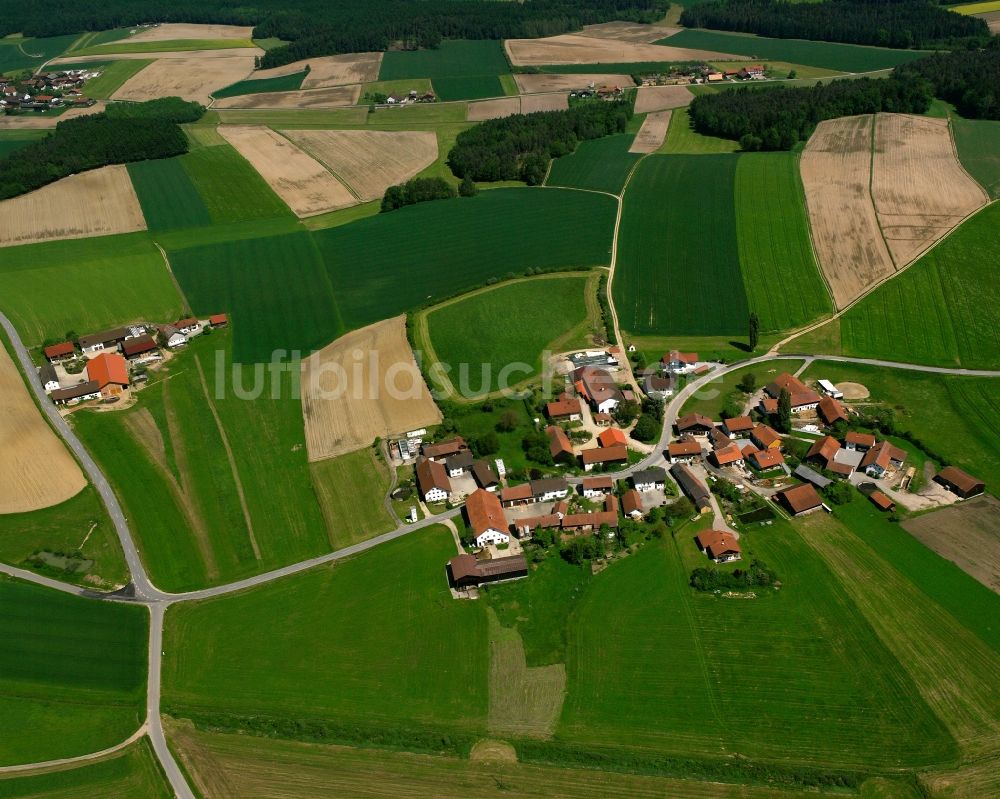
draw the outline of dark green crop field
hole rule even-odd
[[[180,159],[173,158],[129,164],[127,168],[149,229],[155,231],[210,225],[212,220]]]
[[[308,73],[303,71],[287,75],[261,79],[251,79],[243,80],[213,92],[212,96],[218,99],[264,92],[278,92],[298,90]]]
[[[965,168],[987,191],[994,198],[1000,197],[1000,121],[986,120],[969,120],[952,113],[950,119],[959,159]]]
[[[26,69],[35,69],[48,60],[61,54],[79,38],[78,33],[59,36],[42,38],[24,38],[18,37],[0,38],[0,74],[8,72]]]
[[[412,51],[390,51],[385,53],[378,78],[379,82],[412,78],[430,78],[439,99],[444,101],[477,99],[505,95],[498,76],[511,72],[500,40],[444,40],[438,48]]]
[[[620,194],[630,170],[639,159],[641,155],[628,152],[634,138],[633,134],[622,134],[581,142],[576,151],[553,161],[546,185],[571,187]]]
[[[285,204],[272,190],[252,166],[229,145],[218,145],[194,150],[179,158],[207,208],[213,223],[218,224],[275,217],[293,217],[292,213]]]
[[[622,329],[639,334],[746,335],[749,310],[740,267],[733,196],[738,157],[730,155],[666,155],[649,157],[640,164],[626,190],[613,291]]]

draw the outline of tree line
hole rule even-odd
[[[944,54],[938,54],[897,67],[895,73],[903,77],[928,81],[935,96],[954,104],[961,115],[969,118],[1000,119],[1000,39],[994,38],[986,49],[979,51],[960,51]]]
[[[39,188],[69,175],[111,164],[120,164],[180,155],[188,151],[188,141],[178,122],[189,121],[192,114],[200,116],[205,109],[197,103],[188,103],[177,98],[168,98],[147,103],[110,105],[105,112],[59,122],[51,134],[18,150],[0,161],[0,199],[10,198]]]
[[[778,38],[795,38],[899,48],[951,47],[985,43],[989,38],[989,30],[984,20],[954,13],[928,0],[825,0],[821,2],[797,3],[786,0],[713,0],[686,7],[679,20],[685,26],[751,33]]]
[[[517,115],[487,121],[459,134],[447,160],[448,165],[457,177],[481,181],[522,180],[531,185],[539,185],[545,178],[550,160],[573,152],[580,141],[594,139],[623,132],[632,114],[631,102],[593,100],[576,103],[566,110]]]

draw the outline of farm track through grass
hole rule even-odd
[[[620,194],[631,169],[641,156],[628,151],[635,136],[629,134],[619,134],[598,139],[581,142],[574,153],[554,159],[545,185],[576,188]]]

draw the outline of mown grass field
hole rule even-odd
[[[331,549],[340,549],[396,528],[396,523],[383,504],[391,483],[387,468],[373,449],[369,448],[309,465],[315,490],[327,525]]]
[[[652,543],[596,579],[573,617],[568,650],[568,693],[558,738],[596,746],[640,747],[689,754],[717,755],[722,751],[798,764],[861,768],[875,766],[908,766],[951,760],[955,744],[847,594],[829,575],[827,568],[795,531],[780,521],[755,538],[753,548],[781,576],[782,588],[750,599],[728,599],[691,592],[677,543],[670,539]],[[687,527],[677,535],[694,535]]]
[[[674,154],[716,154],[736,152],[739,148],[739,143],[733,140],[709,136],[698,133],[691,128],[689,112],[686,108],[673,109],[666,137],[663,144],[658,152]]]
[[[717,31],[688,29],[656,43],[670,46],[701,49],[771,60],[777,60],[847,72],[865,72],[890,68],[927,55],[926,51],[902,50],[798,39],[780,39]]]
[[[816,264],[811,245],[798,166],[799,155],[794,153],[747,153],[740,156],[736,169],[734,197],[738,248],[749,308],[759,315],[762,331],[775,331],[802,326],[831,312],[832,308],[828,291]]]
[[[993,199],[1000,197],[1000,149],[996,146],[1000,138],[1000,122],[988,120],[970,120],[951,114],[951,126],[959,158],[965,168],[987,191]]]
[[[139,162],[128,165],[127,169],[149,229],[154,232],[158,231],[210,225],[212,221],[208,211],[184,167],[180,159],[172,158]]]
[[[1000,283],[995,279],[994,266],[1000,240],[1000,204],[994,203],[972,217],[902,274],[880,287],[847,312],[840,320],[840,335],[843,354],[945,366],[992,369],[1000,362]]]
[[[144,608],[84,599],[4,577],[0,582],[0,636],[5,644],[0,649],[0,765],[35,762],[89,753],[121,742],[139,727],[144,717],[148,617]]]
[[[72,799],[85,796],[106,799],[169,799],[173,795],[147,740],[143,740],[107,759],[73,768],[29,775],[0,776],[0,798],[5,799]]]
[[[477,99],[487,97],[504,96],[504,91],[498,76],[511,72],[500,40],[443,40],[439,48],[413,51],[390,51],[385,53],[378,76],[379,82],[409,78],[430,78],[439,99],[444,101]]]
[[[69,48],[78,39],[78,33],[59,36],[42,38],[27,38],[16,35],[0,38],[0,74],[21,70],[33,70],[46,61],[59,55]]]
[[[5,248],[0,263],[0,307],[15,325],[27,346],[36,346],[49,337],[60,338],[71,330],[81,335],[136,320],[164,320],[177,318],[182,308],[182,301],[169,276],[162,258],[146,232],[125,235],[56,241]]]
[[[213,223],[219,224],[276,217],[294,218],[293,214],[250,164],[229,145],[198,148],[179,158],[206,207]]]
[[[264,92],[278,92],[299,90],[308,72],[302,71],[287,75],[261,79],[246,79],[217,90],[213,92],[212,96],[218,99]]]
[[[500,389],[496,382],[504,369],[511,364],[523,364],[531,369],[517,368],[508,379],[513,386],[541,372],[543,350],[560,351],[588,344],[587,333],[600,321],[599,310],[589,298],[596,294],[596,273],[592,275],[542,276],[488,288],[431,309],[417,318],[417,330],[426,331],[436,360],[451,367],[450,378],[460,392],[469,391],[472,397]],[[455,383],[464,368],[469,375],[468,386],[464,388]]]
[[[710,156],[652,156],[641,162],[626,191],[619,237],[619,255],[612,289],[622,329],[636,334],[721,335],[746,335],[749,311],[740,268],[733,197],[737,158],[729,155]]]
[[[621,194],[630,169],[642,156],[628,152],[634,138],[632,134],[622,134],[581,142],[574,153],[554,160],[545,185],[562,186]]]
[[[488,655],[486,617],[476,603],[453,601],[448,590],[443,566],[456,550],[448,529],[438,526],[400,538],[350,560],[319,568],[230,597],[176,606],[168,612],[165,632],[164,705],[170,716],[265,715],[293,721],[324,720],[355,742],[370,735],[389,744],[406,739],[407,731],[434,729],[436,738],[459,732],[475,735],[485,729]]]

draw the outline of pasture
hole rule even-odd
[[[740,156],[736,169],[734,202],[736,210],[736,228],[740,262],[750,310],[758,313],[762,331],[775,331],[802,326],[830,312],[832,308],[828,291],[819,272],[812,250],[804,205],[804,195],[798,172],[799,156],[793,153],[745,153]]]
[[[305,70],[268,78],[246,79],[214,91],[212,94],[214,98],[219,99],[263,92],[286,92],[300,89],[303,81],[308,73]]]
[[[452,601],[443,566],[456,549],[448,529],[437,525],[387,543],[351,559],[318,568],[229,597],[174,606],[167,613],[163,670],[164,709],[172,716],[227,720],[236,716],[270,716],[289,723],[314,721],[327,723],[328,740],[347,743],[380,742],[404,746],[426,731],[427,746],[448,750],[485,731],[488,657],[486,617],[477,603]],[[442,730],[451,741],[442,743]]]
[[[544,351],[558,352],[589,345],[588,333],[601,326],[599,309],[591,298],[596,294],[598,274],[546,275],[487,288],[444,303],[418,315],[415,325],[429,350],[424,355],[428,363],[441,363],[450,366],[448,381],[465,398],[487,394],[501,387],[494,382],[508,365],[519,364],[519,368],[510,375],[512,385],[534,377],[543,369],[542,355]],[[469,335],[469,320],[475,320],[476,335]],[[463,369],[469,380],[462,380]]]
[[[139,162],[127,165],[128,174],[142,209],[148,227],[152,232],[210,225],[212,220],[207,209],[179,158],[172,158]]]
[[[973,216],[905,272],[874,291],[840,319],[841,350],[846,354],[936,365],[986,369],[995,368],[1000,359],[1000,288],[994,278],[993,265],[1000,240],[1000,205],[994,203]]]
[[[317,496],[326,523],[331,550],[336,550],[368,539],[396,528],[396,522],[385,508],[384,501],[390,485],[389,471],[372,448],[364,448],[342,456],[311,464],[310,469]]]
[[[439,48],[413,51],[389,51],[384,54],[378,76],[378,81],[397,80],[411,78],[429,78],[440,100],[448,101],[503,96],[504,92],[498,76],[510,72],[501,43],[496,40],[443,40]]]
[[[736,152],[739,148],[739,143],[732,140],[697,133],[691,126],[689,114],[686,108],[679,108],[672,111],[665,142],[660,149],[661,153],[680,154],[719,154]]]
[[[1000,155],[996,143],[1000,138],[1000,122],[989,120],[968,120],[953,114],[950,119],[951,127],[959,158],[963,166],[987,191],[994,198],[1000,197]]]
[[[134,321],[176,319],[182,310],[182,301],[166,269],[162,257],[145,232],[128,235],[49,242],[5,249],[0,264],[0,306],[13,322],[27,345],[36,346],[47,338],[62,338],[68,330],[83,334]],[[109,285],[115,285],[114,291],[107,290]]]
[[[749,310],[740,269],[733,198],[737,158],[727,155],[705,156],[670,156],[649,156],[638,167],[625,193],[618,260],[612,289],[622,329],[636,334],[695,335],[746,335]]]
[[[576,188],[620,194],[630,171],[640,156],[629,151],[635,137],[630,134],[620,134],[581,142],[573,153],[553,160],[545,185]]]
[[[4,641],[0,659],[0,766],[34,762],[89,753],[119,743],[137,730],[145,716],[147,613],[144,608],[84,599],[4,577],[0,582],[0,635]]]
[[[925,51],[905,50],[796,39],[777,39],[743,34],[694,29],[687,29],[659,41],[659,44],[675,47],[698,48],[738,54],[760,60],[775,60],[846,72],[867,72],[891,68],[927,55]]]

